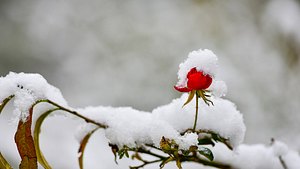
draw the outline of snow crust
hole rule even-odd
[[[126,145],[130,147],[135,147],[136,145],[149,144],[154,144],[157,146],[159,146],[160,139],[164,136],[171,139],[179,138],[179,133],[171,126],[163,121],[158,119],[154,119],[151,113],[147,112],[139,111],[129,107],[121,107],[117,108],[111,107],[101,107],[88,107],[84,109],[78,109],[78,112],[85,116],[93,119],[100,123],[103,123],[110,127],[105,130],[105,134],[110,143],[119,145],[120,146]]]
[[[184,94],[181,98],[173,100],[170,104],[156,108],[151,113],[147,112],[139,111],[129,107],[122,107],[118,108],[108,107],[90,107],[83,109],[78,109],[78,112],[87,117],[94,119],[99,123],[103,123],[109,126],[105,131],[106,136],[110,142],[121,146],[125,145],[133,147],[137,145],[148,144],[153,144],[158,146],[162,136],[176,141],[182,149],[187,149],[192,145],[197,145],[197,141],[198,135],[193,133],[186,134],[182,136],[180,134],[187,129],[191,129],[193,124],[195,113],[195,104],[189,104],[182,108],[183,103],[187,98],[187,94]],[[219,98],[214,98],[213,101],[216,106],[207,106],[204,102],[200,102],[197,129],[203,129],[215,132],[228,139],[232,146],[237,146],[243,141],[245,133],[245,127],[242,116],[233,103],[227,100]]]
[[[15,108],[14,113],[15,115],[24,121],[27,119],[30,107],[37,101],[43,99],[48,99],[58,103],[63,106],[67,106],[67,103],[58,89],[51,85],[39,74],[19,73],[10,72],[6,77],[0,77],[0,90],[1,88],[0,97],[0,103],[6,98],[14,94],[14,100],[13,104]]]
[[[195,67],[198,71],[202,71],[206,74],[208,74],[213,77],[214,77],[217,71],[218,66],[217,63],[217,56],[211,51],[207,49],[201,50],[203,49],[198,49],[200,50],[190,52],[188,55],[188,57],[184,62],[179,65],[178,78],[179,82],[178,80],[177,86],[186,86],[187,80],[186,76],[191,69]]]
[[[279,157],[281,158],[289,169],[300,169],[300,158],[299,153],[290,149],[282,142],[276,141],[273,145],[269,145],[269,146],[261,144],[248,145],[244,144],[239,145],[235,151],[229,151],[224,145],[218,144],[213,148],[213,151],[215,156],[215,160],[226,164],[230,164],[233,168],[254,169],[267,168],[278,169],[282,169],[283,167],[280,161]],[[277,153],[280,148],[284,153],[280,155]]]

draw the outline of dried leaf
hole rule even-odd
[[[3,169],[12,169],[12,167],[10,165],[0,152],[0,168]],[[3,101],[0,105],[0,115],[2,111],[5,106],[13,97],[14,96],[9,96],[9,97],[3,100]]]
[[[186,101],[182,107],[183,107],[190,102],[191,102],[196,92],[195,90],[192,90],[189,94],[187,101]]]
[[[174,158],[170,156],[170,157],[162,161],[163,162],[159,165],[160,167],[160,169],[162,169],[165,165],[166,164],[169,162],[173,161]]]
[[[133,160],[136,159],[140,161],[144,161],[138,152],[136,152],[132,155],[131,159],[132,158]]]
[[[12,95],[10,96],[3,100],[3,101],[0,105],[0,115],[3,109],[6,105],[14,96]]]
[[[118,164],[117,159],[117,153],[119,150],[118,146],[113,144],[109,143],[109,147],[110,146],[112,151],[114,155],[114,160],[116,164]]]
[[[89,139],[94,132],[100,128],[98,127],[94,129],[85,136],[82,140],[80,144],[79,151],[78,149],[79,157],[78,156],[79,165],[80,169],[83,169],[83,158],[85,149],[87,144],[89,140]]]
[[[2,155],[0,152],[0,168],[3,169],[12,169],[12,167],[10,165]]]
[[[182,169],[181,162],[178,158],[176,161],[176,166],[179,168],[177,169]]]
[[[16,134],[15,135],[15,140],[18,150],[19,153],[22,160],[19,166],[20,169],[37,169],[37,157],[35,149],[35,147],[33,139],[31,132],[32,116],[33,111],[33,107],[32,106],[29,110],[29,115],[27,119],[27,121],[23,122],[21,119],[19,122]]]
[[[41,130],[41,126],[46,117],[51,113],[57,110],[59,110],[59,108],[57,108],[49,110],[44,113],[37,119],[34,130],[34,143],[36,151],[37,157],[38,162],[46,169],[51,169],[50,165],[49,165],[40,149],[39,142],[39,135]]]

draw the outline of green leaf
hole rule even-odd
[[[0,113],[1,113],[3,109],[6,105],[14,96],[12,95],[10,96],[3,100],[3,101],[0,105]]]
[[[78,153],[80,154],[78,158],[79,164],[80,169],[83,169],[83,161],[84,151],[89,139],[94,132],[100,128],[98,127],[94,129],[85,136],[82,140],[80,144],[80,149],[79,147]]]
[[[37,119],[34,130],[34,143],[36,151],[37,157],[38,162],[46,169],[51,169],[50,165],[49,165],[40,149],[39,142],[39,135],[41,130],[41,126],[46,117],[53,112],[59,110],[59,108],[57,108],[49,110],[44,113]]]
[[[196,92],[195,90],[192,90],[189,94],[187,101],[186,101],[182,107],[183,107],[189,103],[190,102],[191,102]]]
[[[3,169],[12,169],[12,167],[10,165],[2,155],[0,151],[0,168]]]
[[[128,152],[129,148],[126,146],[125,146],[117,152],[120,160],[121,159],[125,156],[124,155],[128,158],[129,158],[129,153]]]
[[[213,152],[212,154],[211,150],[205,147],[200,147],[198,151],[199,153],[207,158],[211,161],[214,159]]]
[[[122,149],[118,151],[119,160],[120,159],[122,159],[125,153],[124,149]]]
[[[127,149],[125,152],[125,155],[128,159],[129,157],[129,155]]]
[[[206,137],[208,138],[198,139],[198,145],[210,145],[215,146],[215,143],[210,139],[212,138],[210,138]]]
[[[222,137],[217,134],[213,133],[211,134],[213,139],[217,142],[219,141],[222,142],[223,141]]]

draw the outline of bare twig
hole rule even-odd
[[[60,110],[68,112],[80,118],[84,119],[87,123],[91,123],[96,125],[101,128],[107,128],[108,126],[104,124],[99,123],[93,120],[82,115],[77,112],[64,107],[50,100],[46,99],[42,100],[38,100],[34,105],[38,105],[36,104],[43,102],[48,103],[59,108]]]

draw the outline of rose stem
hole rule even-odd
[[[198,113],[198,93],[196,90],[196,109],[195,118],[194,122],[193,131],[195,131],[197,123]]]

